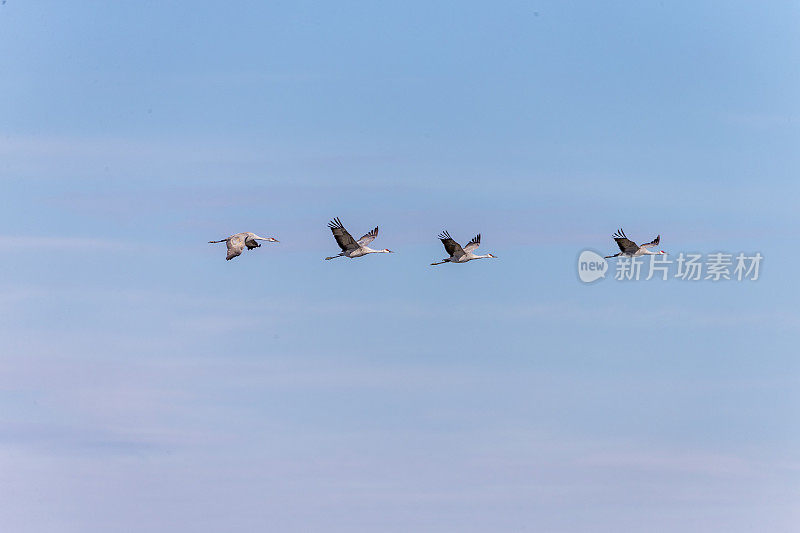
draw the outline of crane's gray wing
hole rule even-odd
[[[481,235],[479,234],[478,234],[463,248],[466,253],[470,253],[476,249],[480,246]]]
[[[660,233],[654,240],[648,243],[642,244],[641,247],[646,248],[654,247],[658,245],[660,242]]]
[[[629,240],[622,229],[621,227],[613,236],[618,246],[623,253],[635,253],[639,247],[633,241]]]
[[[454,240],[451,237],[447,231],[443,231],[439,236],[439,238],[442,242],[448,254],[452,257],[459,257],[465,253],[461,246]]]
[[[229,238],[226,242],[227,249],[227,253],[226,260],[230,260],[240,255],[243,251],[245,244],[245,239],[243,235],[238,234]]]
[[[252,250],[253,249],[262,246],[254,239],[255,235],[251,233],[247,233],[245,238],[244,243],[248,249],[248,250]]]
[[[370,244],[377,237],[379,229],[377,227],[363,236],[357,241],[358,245],[362,246],[366,246]]]
[[[336,241],[342,251],[347,251],[359,248],[359,245],[344,227],[339,219],[336,218],[329,222],[328,226],[331,230]]]

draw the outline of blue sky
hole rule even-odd
[[[329,2],[8,2],[0,7],[0,341],[0,520],[10,532],[249,531],[794,531],[800,519],[800,366],[797,359],[797,228],[800,54],[797,3],[594,2]],[[660,233],[667,252],[761,252],[761,279],[751,283],[659,282],[579,284],[574,263],[581,249],[614,252],[610,234],[620,226],[641,243]],[[325,224],[336,215],[358,236],[379,224],[377,246],[398,253],[355,260],[321,261],[338,251]],[[428,264],[445,256],[436,235],[445,228],[462,242],[481,231],[482,249],[501,259],[433,269]],[[226,263],[222,246],[205,244],[241,230],[274,236],[281,240]]]

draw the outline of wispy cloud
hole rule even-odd
[[[798,118],[793,110],[787,110],[785,114],[776,113],[754,112],[748,112],[728,113],[723,116],[723,120],[730,124],[749,127],[757,129],[762,129],[780,127],[798,127]]]
[[[29,252],[39,247],[50,250],[75,251],[88,251],[92,250],[103,251],[122,251],[140,248],[140,245],[119,240],[85,237],[60,236],[56,234],[49,235],[0,235],[0,253],[18,254],[24,251]]]

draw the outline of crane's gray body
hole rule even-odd
[[[431,263],[432,266],[447,263],[465,263],[472,260],[487,258],[497,258],[492,254],[479,255],[472,253],[480,246],[481,234],[476,235],[467,245],[462,248],[449,234],[447,231],[443,231],[439,236],[446,250],[450,257],[443,259],[441,262]]]
[[[620,256],[629,258],[633,257],[637,257],[645,255],[662,255],[667,253],[663,251],[653,252],[647,249],[657,246],[660,242],[660,233],[654,240],[650,242],[639,245],[627,238],[622,228],[621,228],[612,236],[620,249],[619,253],[605,257],[606,259]]]
[[[251,232],[243,232],[229,236],[228,238],[216,241],[209,241],[209,243],[217,243],[226,242],[227,252],[226,260],[230,260],[238,256],[244,251],[245,247],[249,250],[262,246],[256,241],[260,240],[268,242],[280,242],[272,237],[261,237]]]
[[[339,257],[357,258],[374,253],[394,253],[387,249],[377,250],[369,248],[368,245],[377,237],[379,229],[377,226],[371,231],[366,234],[356,241],[344,227],[339,219],[336,218],[329,222],[328,226],[331,230],[334,237],[342,252],[335,256],[325,257],[326,261]]]

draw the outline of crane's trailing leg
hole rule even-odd
[[[325,260],[329,260],[334,259],[339,257],[343,257],[345,255],[342,253],[339,254],[335,256],[327,257],[326,256]]]

